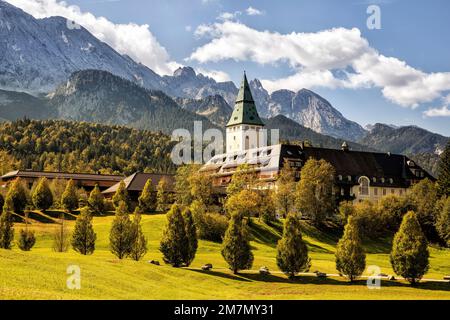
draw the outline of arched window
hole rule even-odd
[[[369,187],[370,181],[367,177],[363,176],[359,178],[359,180],[360,188],[359,186],[360,195],[367,196],[369,195]]]

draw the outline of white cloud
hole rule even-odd
[[[225,72],[217,70],[208,70],[201,68],[196,68],[198,72],[204,75],[214,79],[215,81],[220,82],[230,81],[230,76]]]
[[[427,117],[450,117],[450,108],[449,110],[448,106],[443,106],[440,108],[431,108],[424,112],[424,115]]]
[[[246,10],[247,15],[253,16],[256,15],[263,15],[264,13],[264,12],[258,9],[254,8],[250,6]]]
[[[359,29],[335,28],[313,33],[297,33],[281,34],[276,32],[256,30],[236,21],[225,21],[207,25],[200,25],[194,33],[200,37],[211,37],[210,41],[194,50],[188,59],[202,63],[215,62],[230,59],[237,61],[250,61],[265,65],[270,64],[275,65],[287,62],[293,71],[293,75],[280,79],[266,79],[262,81],[269,91],[284,89],[298,90],[304,87],[353,88],[368,88],[375,87],[380,88],[385,98],[397,104],[414,108],[423,103],[435,100],[450,90],[450,72],[425,73],[394,57],[386,57],[370,46],[367,40],[362,37]]]
[[[443,102],[444,103],[442,107],[434,108],[430,108],[422,113],[426,117],[450,117],[450,108],[449,110],[450,102],[450,94],[445,97],[442,98]]]
[[[74,21],[84,27],[96,37],[109,45],[122,54],[126,54],[135,60],[142,63],[158,73],[163,74],[172,74],[172,71],[177,68],[179,64],[171,60],[166,50],[157,40],[151,32],[147,24],[139,25],[133,23],[125,24],[117,24],[110,21],[103,17],[97,17],[90,13],[81,11],[79,7],[55,0],[6,0],[10,3],[22,9],[36,18],[43,18],[53,16],[61,16]]]
[[[242,12],[240,11],[236,11],[232,13],[230,12],[222,12],[217,18],[218,20],[225,21],[231,20],[235,19],[238,16],[242,14]]]

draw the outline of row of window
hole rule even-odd
[[[225,155],[224,157],[211,160],[212,163],[216,164],[220,164],[228,161],[229,162],[234,161],[241,160],[245,159],[248,155],[247,151],[246,153],[238,154],[230,156],[228,156],[228,159]],[[271,155],[272,151],[273,150],[269,148],[261,151],[253,152],[252,155],[253,158],[258,157],[262,157]]]
[[[397,189],[391,188],[380,188],[374,187],[373,190],[373,196],[377,196],[381,195],[385,196],[386,194],[387,196],[388,190],[390,190],[390,194],[395,194],[395,190]],[[368,196],[370,195],[370,191],[368,187],[360,186],[359,189],[359,195],[364,196]],[[403,189],[399,189],[399,191],[398,193],[400,196],[403,195]],[[379,189],[381,189],[381,193],[379,193]],[[341,192],[342,196],[343,194],[343,189]]]
[[[367,186],[370,182],[369,178],[365,177],[360,177],[359,179],[360,183],[367,183]],[[338,179],[339,181],[343,181],[344,179],[345,178],[341,175],[338,175]],[[347,181],[351,182],[352,181],[352,177],[349,175],[347,176],[346,177]],[[394,181],[393,178],[389,178],[387,181],[391,184],[395,182]],[[379,180],[381,183],[385,183],[386,181],[387,180],[383,177]],[[375,183],[378,181],[378,180],[376,177],[372,177],[372,182]]]

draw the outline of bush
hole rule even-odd
[[[375,238],[381,235],[385,230],[382,221],[381,217],[374,204],[369,201],[364,201],[354,205],[354,218],[358,224],[359,230],[361,237]]]
[[[198,236],[200,239],[207,240],[215,242],[221,242],[228,226],[228,220],[225,216],[215,213],[206,213],[206,206],[199,201],[195,200],[190,207],[194,220],[197,230]]]
[[[18,247],[23,251],[30,251],[31,249],[34,245],[36,241],[35,235],[33,231],[22,229],[21,231],[20,229],[19,239],[17,242]]]
[[[443,207],[439,216],[436,223],[436,228],[441,238],[446,244],[449,248],[450,246],[450,197],[447,197],[444,202]]]
[[[408,198],[395,195],[387,195],[380,199],[377,205],[377,210],[379,213],[382,224],[385,228],[392,231],[397,231],[402,221],[404,215],[411,209],[411,205]]]

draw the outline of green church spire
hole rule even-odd
[[[226,127],[240,124],[257,125],[264,126],[264,124],[260,118],[257,111],[251,92],[247,79],[245,72],[243,78],[235,103],[234,109],[230,119]]]

